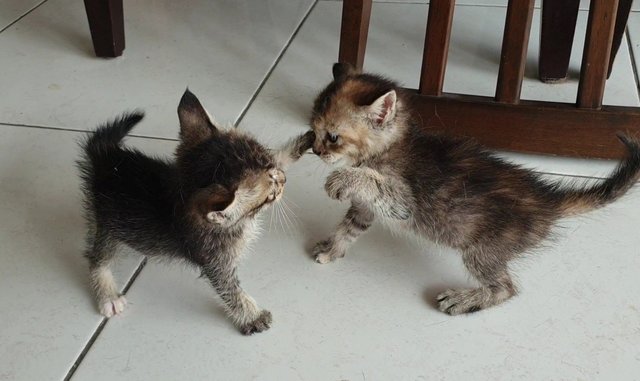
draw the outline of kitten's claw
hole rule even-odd
[[[113,299],[102,302],[100,306],[100,313],[104,316],[108,318],[113,317],[111,316],[117,315],[123,312],[127,303],[127,302],[124,296],[120,296]]]
[[[481,289],[465,289],[457,290],[449,289],[437,296],[438,306],[439,310],[450,315],[456,315],[476,312],[482,309],[481,301],[483,295],[481,295],[482,291]]]
[[[333,239],[329,238],[319,242],[315,245],[312,251],[316,262],[322,264],[326,264],[332,261],[337,258],[343,257],[346,254],[343,252],[339,252],[335,249]]]
[[[253,321],[244,325],[240,328],[243,335],[251,335],[255,333],[259,333],[265,331],[269,329],[272,322],[272,316],[270,312],[266,310],[263,310],[258,317]]]
[[[322,264],[326,264],[332,261],[333,259],[329,254],[325,254],[323,253],[321,254],[317,254],[315,257],[315,261],[318,263]]]

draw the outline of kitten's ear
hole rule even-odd
[[[339,81],[343,80],[350,75],[357,74],[357,70],[349,63],[341,63],[339,62],[334,64],[332,70],[333,76],[335,81]]]
[[[209,192],[200,205],[200,210],[204,217],[210,222],[220,224],[224,223],[230,216],[227,209],[229,208],[235,199],[235,192],[232,191],[220,185],[216,185],[211,188]]]
[[[397,96],[395,90],[391,90],[377,99],[370,105],[366,106],[368,115],[374,127],[380,128],[384,127],[387,123],[393,120],[396,114],[397,100]]]
[[[218,131],[213,122],[209,114],[194,94],[187,89],[181,99],[178,108],[178,114],[180,125],[180,137],[183,143],[190,145],[195,145],[213,136]]]

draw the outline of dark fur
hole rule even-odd
[[[439,295],[440,310],[452,314],[472,312],[500,303],[515,294],[516,290],[508,271],[508,262],[536,246],[549,236],[551,228],[559,218],[601,207],[618,199],[635,184],[640,176],[640,143],[629,136],[620,136],[629,153],[607,180],[591,187],[572,189],[563,187],[560,183],[543,180],[537,174],[500,159],[471,140],[432,135],[412,121],[409,95],[393,82],[377,76],[358,73],[348,66],[337,64],[333,67],[335,80],[316,99],[311,123],[317,135],[313,152],[328,157],[334,152],[350,152],[345,148],[328,142],[323,136],[325,130],[333,134],[353,134],[352,129],[359,129],[358,135],[387,133],[391,143],[384,147],[368,146],[353,156],[349,167],[337,170],[327,179],[326,190],[332,198],[351,200],[353,205],[333,236],[319,243],[314,250],[319,262],[325,263],[344,254],[348,246],[370,225],[374,213],[386,217],[389,224],[402,227],[430,239],[461,250],[465,265],[483,287],[470,290],[449,290]],[[380,118],[368,118],[370,104],[395,90],[397,102],[393,119],[379,123]]]
[[[249,334],[267,329],[272,321],[269,311],[258,309],[254,302],[241,288],[236,273],[236,261],[250,235],[256,213],[266,205],[277,199],[284,183],[284,176],[271,153],[251,137],[234,130],[224,132],[215,127],[195,96],[187,91],[182,98],[178,111],[181,123],[181,141],[176,153],[176,161],[149,157],[134,148],[123,147],[121,141],[142,118],[142,113],[134,112],[101,127],[81,145],[85,156],[78,162],[83,183],[89,227],[87,256],[92,274],[92,283],[102,312],[107,316],[120,312],[124,306],[124,301],[117,292],[109,269],[117,244],[125,244],[148,256],[166,256],[186,261],[200,268],[220,296],[228,312],[244,334]],[[236,200],[241,191],[252,192],[251,186],[265,188],[262,194],[256,191],[255,200],[247,197]],[[308,139],[296,139],[298,152],[290,152],[296,158],[309,147]],[[230,212],[244,206],[241,202],[249,205],[236,216]],[[278,173],[279,179],[271,178],[269,173]]]

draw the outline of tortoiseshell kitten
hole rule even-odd
[[[396,83],[378,76],[356,72],[349,65],[335,64],[333,68],[334,79],[315,100],[311,123],[316,136],[312,150],[326,162],[345,166],[329,175],[325,185],[326,192],[334,199],[351,201],[351,207],[331,237],[318,243],[313,250],[317,263],[327,263],[344,255],[347,249],[371,224],[376,214],[382,216],[387,224],[406,229],[424,237],[460,250],[467,269],[482,285],[474,289],[450,289],[437,296],[440,311],[453,315],[477,311],[500,303],[515,295],[516,289],[508,271],[508,262],[537,246],[548,236],[555,221],[562,217],[588,211],[605,205],[617,199],[630,189],[640,176],[640,145],[638,140],[623,136],[619,137],[627,148],[627,155],[608,179],[591,187],[572,189],[542,179],[535,173],[501,160],[470,140],[432,135],[413,121],[408,95]]]
[[[273,154],[248,135],[235,129],[225,130],[217,128],[196,97],[187,90],[179,103],[180,139],[175,161],[152,158],[135,149],[122,147],[121,140],[143,117],[142,113],[127,114],[112,123],[100,127],[82,146],[84,154],[79,163],[85,196],[89,228],[86,255],[89,261],[91,281],[101,313],[107,317],[123,312],[126,302],[116,287],[110,268],[118,244],[125,244],[148,256],[166,256],[184,260],[199,267],[223,301],[226,311],[243,334],[250,334],[268,329],[272,321],[270,312],[258,307],[253,299],[241,288],[236,272],[236,261],[255,234],[257,226],[256,215],[267,206],[281,199],[285,182],[284,167],[299,158],[311,145],[314,139],[312,131],[293,140],[281,150]]]

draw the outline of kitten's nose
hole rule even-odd
[[[318,149],[314,146],[313,148],[312,146],[312,152],[317,155],[321,155],[322,153],[320,149]]]

